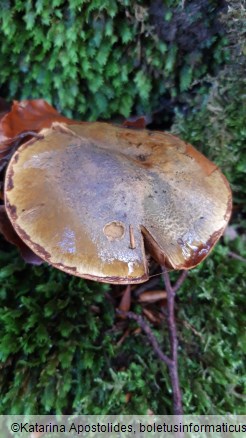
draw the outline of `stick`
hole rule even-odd
[[[144,319],[144,318],[139,315],[138,315],[133,312],[125,312],[121,311],[118,309],[116,309],[116,313],[122,316],[126,316],[127,318],[135,320],[145,333],[147,336],[153,348],[153,349],[159,358],[169,367],[173,364],[170,358],[163,353],[158,343],[156,338],[151,329],[149,325]]]
[[[171,350],[171,354],[172,366],[169,367],[169,371],[172,385],[173,393],[173,407],[174,415],[183,415],[182,398],[179,381],[178,368],[178,345],[177,332],[175,318],[175,311],[174,307],[175,301],[175,291],[171,284],[169,275],[165,267],[162,267],[163,273],[163,278],[167,294],[167,301],[168,317],[167,315],[168,323],[168,327]],[[176,284],[182,282],[180,277]],[[185,276],[181,273],[182,279]]]
[[[168,313],[167,318],[171,352],[171,357],[169,357],[163,353],[159,344],[149,325],[143,317],[130,311],[126,312],[116,309],[116,313],[127,318],[135,320],[147,336],[154,351],[161,361],[163,361],[167,366],[169,371],[173,393],[173,415],[183,415],[182,398],[179,381],[178,368],[178,345],[177,332],[175,318],[175,311],[174,307],[175,303],[175,294],[187,276],[187,272],[182,273],[174,286],[172,286],[170,280],[168,272],[165,267],[162,267],[162,274],[167,294],[167,309]]]

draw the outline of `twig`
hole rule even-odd
[[[179,320],[180,323],[184,325],[187,329],[191,330],[195,335],[199,337],[203,340],[204,339],[203,335],[194,328],[188,321],[184,320]]]
[[[231,251],[230,252],[229,250],[228,255],[233,258],[243,262],[246,263],[246,258],[243,257]]]
[[[126,316],[127,318],[135,320],[145,333],[147,336],[154,350],[157,355],[168,367],[172,366],[172,362],[170,358],[163,353],[158,343],[156,338],[153,333],[148,323],[139,315],[138,315],[131,311],[127,312],[120,311],[119,309],[116,309],[116,313],[122,316]]]
[[[177,291],[181,286],[187,277],[188,275],[188,271],[186,270],[184,270],[176,282],[172,287],[173,290],[176,294]]]
[[[174,306],[175,302],[175,293],[174,289],[171,284],[169,275],[165,267],[162,267],[163,273],[163,278],[167,294],[167,303],[168,313],[167,317],[168,321],[168,328],[170,341],[172,365],[169,369],[170,376],[173,390],[173,405],[174,415],[183,415],[182,401],[182,397],[179,383],[178,366],[178,357],[177,359],[178,351],[178,343],[175,316]],[[180,276],[179,283],[182,283]]]
[[[167,294],[167,307],[168,313],[167,317],[171,351],[171,357],[169,357],[163,353],[159,344],[149,325],[142,316],[136,314],[130,311],[126,312],[116,309],[116,313],[127,318],[135,320],[147,336],[152,346],[154,351],[159,358],[161,360],[166,364],[169,370],[173,392],[173,415],[183,415],[182,398],[179,381],[178,370],[178,346],[177,331],[176,327],[174,306],[175,302],[175,294],[187,276],[187,272],[182,273],[173,287],[171,284],[169,275],[165,267],[162,267],[162,274]]]

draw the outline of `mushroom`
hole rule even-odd
[[[193,268],[207,256],[224,231],[230,216],[232,204],[231,190],[226,179],[216,166],[190,145],[168,133],[129,129],[99,122],[78,124],[53,123],[50,128],[40,131],[41,138],[34,138],[21,146],[14,154],[7,168],[5,182],[5,208],[14,228],[23,241],[41,258],[62,271],[85,278],[105,282],[122,284],[143,282],[149,279],[146,251],[160,264],[176,270]]]

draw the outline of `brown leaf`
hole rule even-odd
[[[69,124],[75,124],[74,120],[64,117],[45,101],[41,98],[36,100],[32,100],[14,101],[10,111],[6,113],[8,106],[4,106],[5,110],[4,110],[2,118],[0,116],[0,170],[4,167],[5,161],[9,159],[9,154],[23,143],[32,137],[32,135],[25,136],[23,133],[38,132],[44,128],[49,128],[53,122],[59,122]],[[75,122],[79,124],[84,122]]]
[[[118,308],[119,310],[123,312],[127,312],[130,310],[131,304],[131,286],[129,285],[128,284],[124,291],[119,305]],[[120,317],[124,318],[126,317],[122,316]]]
[[[31,264],[38,265],[42,264],[43,260],[32,251],[21,239],[15,231],[8,217],[4,206],[2,204],[0,207],[0,232],[5,238],[8,242],[13,244],[17,246],[18,247],[23,258],[26,262]]]
[[[141,333],[142,331],[143,330],[139,327],[137,327],[137,328],[133,330],[132,334],[135,335],[137,335]]]
[[[143,313],[150,322],[154,324],[159,325],[161,322],[162,318],[161,318],[159,313],[151,311],[150,310],[145,308],[144,310],[143,308]]]
[[[130,333],[130,329],[128,329],[130,328],[126,329],[124,333],[119,340],[116,345],[118,346],[122,345],[125,340],[129,335]]]
[[[167,292],[163,290],[154,290],[150,291],[146,291],[140,294],[138,299],[140,302],[147,303],[155,302],[161,300],[166,299],[167,297]]]
[[[132,393],[130,392],[129,392],[125,394],[125,403],[129,403],[129,401],[130,401],[132,397]]]
[[[127,128],[144,129],[145,129],[147,125],[151,122],[150,118],[147,116],[134,116],[127,119],[123,122],[123,126]]]
[[[57,121],[69,124],[74,123],[74,121],[63,116],[50,105],[42,99],[38,99],[36,100],[32,100],[14,101],[10,112],[2,118],[0,128],[0,134],[4,139],[11,139],[15,137],[19,134],[25,131],[40,131],[41,129],[50,127],[53,122]]]

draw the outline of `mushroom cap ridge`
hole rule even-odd
[[[231,191],[226,179],[216,166],[190,145],[168,133],[128,129],[104,123],[96,122],[70,125],[54,123],[51,128],[41,131],[42,139],[33,139],[21,146],[12,157],[7,169],[5,183],[5,202],[7,214],[20,237],[40,257],[57,268],[74,275],[99,281],[123,284],[144,282],[149,278],[145,247],[157,262],[172,269],[191,269],[206,257],[221,235],[230,217],[232,201]]]

